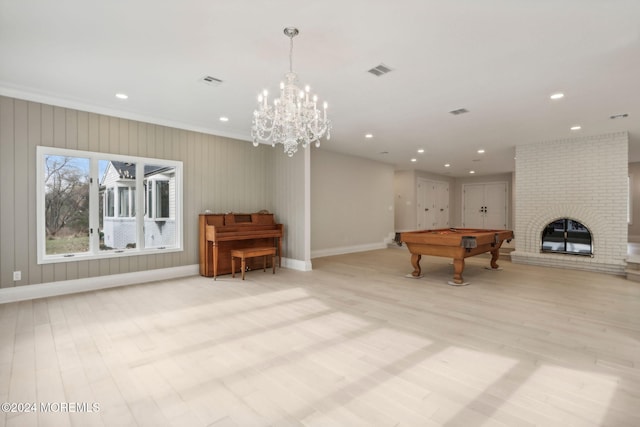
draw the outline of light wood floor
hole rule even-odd
[[[33,301],[0,305],[0,402],[98,403],[99,413],[0,413],[0,425],[15,426],[129,426],[449,426],[640,426],[640,284],[614,276],[513,264],[502,260],[503,271],[484,270],[488,257],[469,258],[463,276],[472,283],[464,288],[445,285],[453,272],[448,259],[423,256],[424,279],[404,278],[412,269],[405,249],[389,249],[313,260],[314,271],[248,272],[245,281],[224,276],[215,281],[200,276]]]

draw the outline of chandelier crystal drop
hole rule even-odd
[[[310,94],[310,87],[306,86],[303,91],[297,85],[297,74],[292,71],[293,38],[300,33],[297,28],[288,27],[283,30],[285,35],[290,38],[289,66],[289,72],[285,74],[285,80],[280,83],[280,96],[274,100],[271,106],[268,101],[269,94],[266,89],[258,97],[258,106],[253,115],[251,134],[253,141],[253,145],[257,147],[261,141],[269,143],[273,146],[283,143],[284,151],[291,158],[297,151],[299,145],[305,148],[312,143],[319,147],[321,138],[326,135],[326,140],[330,139],[331,122],[327,118],[327,111],[328,105],[325,101],[322,106],[322,111],[318,109],[318,96]]]

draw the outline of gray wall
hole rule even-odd
[[[630,242],[640,242],[640,162],[635,162],[633,163],[629,163],[629,175],[631,179],[630,186],[631,184],[631,223],[628,227],[628,237]]]
[[[253,147],[251,143],[236,140],[42,104],[0,96],[0,287],[7,287],[198,264],[197,215],[207,209],[217,212],[253,212],[265,208],[275,213],[278,220],[279,206],[273,196],[275,151],[269,146]],[[36,264],[36,149],[37,145],[182,161],[184,165],[184,251],[158,255],[144,255],[110,259],[41,265]],[[13,283],[12,271],[22,271],[22,281]]]
[[[291,261],[292,268],[310,268],[311,245],[315,251],[357,251],[369,244],[380,244],[393,233],[393,166],[313,148],[302,149],[290,159],[280,149],[265,145],[255,148],[249,142],[6,97],[0,97],[0,288],[61,281],[198,264],[198,214],[208,209],[214,212],[254,212],[265,208],[276,214],[276,220],[286,225],[282,254]],[[98,152],[182,161],[184,165],[183,199],[184,252],[40,265],[36,261],[36,149],[38,145]],[[22,271],[22,281],[13,282],[12,271]]]
[[[376,245],[384,247],[385,239],[393,238],[394,224],[393,191],[394,173],[393,166],[388,164],[314,148],[311,154],[311,245],[313,257],[355,251]]]

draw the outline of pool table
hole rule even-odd
[[[410,275],[417,278],[421,276],[420,260],[422,255],[440,256],[453,258],[454,272],[453,282],[448,283],[452,285],[464,285],[462,274],[464,267],[464,258],[491,251],[492,258],[490,264],[492,269],[498,269],[499,250],[504,240],[508,242],[514,237],[512,230],[475,229],[467,228],[447,228],[405,232],[401,233],[400,240],[406,244],[411,254],[411,263],[415,270]]]

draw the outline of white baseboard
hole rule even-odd
[[[377,243],[357,245],[351,246],[332,248],[311,251],[311,259],[316,258],[328,256],[338,255],[350,253],[362,252],[367,251],[387,248],[387,242],[380,242],[382,243]]]
[[[306,261],[294,259],[283,257],[282,260],[282,267],[296,270],[301,271],[312,271],[312,265],[311,261]]]
[[[0,289],[0,304],[75,293],[149,282],[176,278],[190,276],[199,274],[199,267],[197,264],[177,267],[111,275],[29,285]]]

